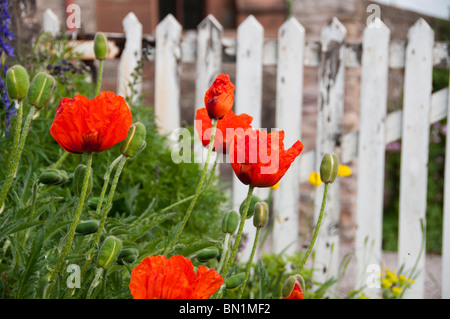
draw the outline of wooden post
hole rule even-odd
[[[43,17],[43,30],[44,32],[48,32],[55,36],[56,35],[60,32],[61,25],[59,19],[56,15],[52,10],[48,8],[48,9],[45,10]]]
[[[378,274],[381,270],[382,232],[385,154],[385,125],[387,109],[388,67],[390,31],[378,17],[364,30],[363,44],[361,90],[361,106],[358,154],[358,166],[356,228],[355,253],[356,259],[356,288],[367,286],[364,293],[372,298],[380,297],[380,283]],[[367,282],[374,278],[375,282]]]
[[[419,19],[410,29],[408,33],[408,44],[406,54],[403,119],[401,162],[399,218],[399,244],[398,253],[399,267],[404,265],[406,271],[416,270],[415,284],[405,292],[405,298],[423,298],[424,292],[425,251],[423,245],[425,241],[425,234],[422,230],[421,223],[426,227],[425,218],[427,199],[427,177],[428,169],[430,100],[432,89],[432,77],[434,32],[423,19]]]
[[[301,132],[303,81],[303,64],[305,37],[305,31],[303,27],[295,18],[291,17],[283,24],[279,30],[278,55],[277,86],[276,123],[276,127],[285,131],[285,137],[284,144],[286,149],[290,148],[297,140],[301,139]],[[299,170],[299,160],[292,163],[290,168],[280,182],[278,189],[274,191],[273,211],[274,215],[273,242],[273,253],[281,253],[284,249],[286,254],[291,255],[298,250],[298,223],[300,192],[300,184],[298,180]]]

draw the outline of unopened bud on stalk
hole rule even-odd
[[[226,280],[225,285],[227,289],[233,289],[239,287],[243,282],[245,278],[245,273],[241,273],[231,276]]]
[[[87,169],[86,165],[82,164],[79,164],[76,168],[74,173],[73,180],[73,186],[75,195],[79,197],[81,195],[84,179],[85,174]],[[92,190],[93,184],[93,182],[92,169],[90,174],[88,182],[88,186],[86,196],[87,197],[89,196]]]
[[[122,155],[129,157],[133,157],[137,155],[146,145],[145,139],[146,135],[146,130],[145,125],[140,122],[135,122],[137,123],[132,124],[129,130],[127,138],[122,142],[120,150]]]
[[[266,226],[268,222],[269,214],[269,210],[268,206],[266,202],[259,202],[255,204],[253,222],[254,226],[258,228],[262,228]]]
[[[222,230],[224,233],[233,234],[236,230],[238,226],[240,218],[238,213],[236,211],[232,210],[224,214],[224,216],[222,220]]]
[[[76,229],[76,233],[83,235],[88,235],[97,232],[99,225],[99,221],[95,220],[87,220],[85,221],[80,221],[77,225]]]
[[[27,98],[29,104],[34,106],[38,109],[40,109],[46,105],[50,99],[53,93],[55,86],[55,82],[54,78],[50,75],[44,72],[40,72],[35,76],[31,82]]]
[[[196,255],[198,261],[202,262],[206,262],[211,259],[217,258],[219,255],[219,249],[216,247],[210,247],[200,250]]]
[[[103,60],[107,58],[108,54],[108,45],[107,38],[104,33],[98,32],[97,32],[94,38],[94,52],[97,60]]]
[[[22,100],[26,98],[28,93],[29,85],[29,77],[28,73],[24,67],[20,65],[16,65],[8,69],[6,76],[6,89],[9,97],[13,100]]]
[[[120,251],[117,261],[118,264],[122,265],[126,263],[131,264],[136,261],[139,255],[139,251],[137,249],[133,248],[125,248]]]
[[[255,195],[252,195],[250,200],[250,204],[247,212],[246,219],[250,219],[252,216],[253,218],[254,208],[256,204],[256,203],[261,201],[259,197]],[[244,200],[241,204],[239,209],[241,216],[243,215],[245,207],[245,204],[246,200]]]
[[[69,180],[67,172],[63,170],[53,169],[48,169],[41,173],[39,177],[38,182],[42,184],[49,185],[55,185],[55,186],[64,184]]]
[[[283,299],[303,299],[303,294],[305,287],[305,282],[302,276],[298,274],[297,274],[288,278],[285,282],[282,287],[281,295]]]
[[[114,236],[108,236],[104,241],[98,253],[97,264],[98,266],[103,268],[107,270],[112,266],[117,259],[119,255],[122,248],[122,240]]]
[[[320,175],[322,182],[327,183],[333,183],[337,176],[338,170],[338,165],[339,165],[337,156],[334,154],[332,155],[328,153],[326,154],[325,154],[322,160],[320,168]]]

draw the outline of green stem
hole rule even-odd
[[[247,265],[245,278],[242,284],[239,292],[238,299],[241,299],[250,273],[250,271],[257,246],[261,228],[259,227],[257,227],[256,233],[250,258]]]
[[[222,257],[220,261],[219,265],[217,269],[217,272],[220,273],[225,263],[225,260],[227,260],[228,251],[229,247],[229,242],[231,235],[230,233],[226,233],[224,240],[223,246]]]
[[[96,93],[95,96],[98,96],[100,92],[102,79],[103,75],[103,72],[104,60],[99,60],[99,67],[97,79]]]
[[[330,183],[325,183],[323,196],[320,214],[314,232],[313,237],[311,241],[307,251],[301,263],[297,272],[300,275],[306,262],[313,249],[315,243],[320,229],[324,214],[326,203],[329,184]]]
[[[106,205],[103,211],[102,210],[102,215],[101,219],[92,247],[97,247],[100,241],[104,226],[105,225],[109,210],[111,209],[112,203],[116,188],[118,184],[119,179],[125,164],[128,158],[125,156],[120,156],[120,161],[118,166],[113,180],[111,186]],[[88,257],[81,271],[81,275],[83,275],[92,260],[92,256],[93,252],[91,252]],[[110,170],[116,165],[117,161],[116,161],[109,167],[109,173],[105,174],[105,182],[106,186],[109,179]],[[101,205],[103,198],[101,195],[97,209],[97,213],[100,214]],[[106,188],[105,184],[101,193],[104,197],[104,192]]]
[[[92,159],[93,155],[91,152],[87,154],[87,160],[85,176],[84,176],[82,189],[79,200],[74,219],[69,230],[68,236],[65,243],[58,262],[56,267],[53,272],[50,279],[50,284],[53,286],[58,275],[63,268],[66,256],[69,254],[72,244],[75,233],[76,228],[80,218],[86,197],[92,166]],[[52,290],[49,288],[49,293]]]
[[[6,178],[5,182],[1,190],[0,199],[0,207],[2,207],[5,201],[7,195],[17,172],[18,165],[20,161],[21,154],[23,150],[30,125],[36,109],[32,105],[24,125],[22,132],[20,136],[20,140],[13,154],[13,161],[11,162],[11,166],[9,166],[8,174]],[[16,137],[18,133],[18,128],[16,126]],[[18,111],[21,110],[23,106],[20,106]],[[22,121],[18,118],[18,124]],[[17,116],[19,117],[19,113]]]
[[[245,222],[247,218],[246,218],[250,204],[250,203],[254,188],[253,186],[249,186],[249,188],[244,208],[241,218],[237,235],[232,249],[232,253],[228,261],[226,266],[221,274],[223,278],[226,276],[236,256],[239,247],[242,234]]]
[[[53,164],[53,168],[58,169],[62,164],[68,156],[71,153],[64,151],[63,155],[61,156],[55,164]]]
[[[22,128],[23,114],[23,100],[14,100],[13,103],[15,104],[17,110],[16,117],[16,122],[14,135],[13,146],[11,156],[6,167],[7,172],[8,171],[14,160],[15,155],[17,152],[20,140],[20,136]]]
[[[214,143],[215,135],[217,127],[217,119],[212,119],[212,127],[211,138],[208,150],[206,161],[203,170],[202,174],[192,201],[181,223],[178,228],[177,232],[171,240],[164,251],[164,255],[166,255],[177,241],[181,234],[192,212],[197,200],[203,189],[203,184],[204,184],[208,169],[210,158],[212,151]]]

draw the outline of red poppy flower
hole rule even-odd
[[[219,152],[228,153],[234,135],[234,131],[238,129],[246,130],[251,127],[252,117],[244,113],[237,116],[231,109],[222,119],[218,120],[216,133],[214,141],[213,151]],[[196,126],[197,132],[204,146],[208,147],[210,142],[212,125],[212,121],[207,112],[206,108],[202,108],[196,111]]]
[[[204,99],[205,105],[208,112],[209,117],[213,119],[220,119],[226,115],[233,105],[235,87],[230,80],[229,75],[225,74],[219,74],[211,86],[207,91]]]
[[[301,287],[298,281],[296,281],[294,285],[294,287],[292,291],[288,297],[284,298],[285,299],[303,299],[304,295]]]
[[[180,255],[173,256],[168,259],[162,255],[145,258],[140,264],[132,270],[129,288],[132,295],[135,299],[208,299],[221,286],[224,280],[215,270],[203,266],[199,266],[196,273],[190,259]]]
[[[242,183],[256,187],[271,187],[278,183],[289,168],[291,164],[301,152],[303,148],[303,144],[298,140],[289,150],[284,150],[284,131],[277,131],[269,134],[267,131],[261,131],[248,129],[245,133],[237,131],[230,149],[230,155],[231,165],[236,175]]]
[[[64,150],[71,153],[80,154],[87,152],[101,152],[110,148],[123,140],[127,137],[128,131],[132,123],[132,116],[124,98],[111,92],[102,92],[95,98],[90,100],[82,95],[76,95],[73,99],[69,98],[62,98],[56,112],[54,120],[50,130],[52,136]]]

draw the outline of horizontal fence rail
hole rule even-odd
[[[277,40],[264,38],[264,27],[251,15],[237,28],[237,38],[224,38],[221,24],[210,14],[199,26],[197,31],[183,33],[182,27],[172,15],[168,15],[158,26],[154,35],[142,35],[142,26],[132,12],[123,21],[124,34],[107,33],[110,49],[109,59],[121,59],[118,73],[119,93],[126,86],[143,47],[149,48],[149,59],[155,61],[155,112],[160,133],[168,134],[180,126],[180,75],[182,62],[196,64],[196,85],[195,108],[202,107],[203,95],[214,79],[221,71],[223,62],[236,63],[236,83],[235,113],[249,113],[254,119],[252,127],[261,127],[263,66],[276,66],[276,126],[286,132],[285,146],[290,147],[296,139],[301,139],[303,76],[304,67],[318,67],[319,85],[316,149],[302,154],[283,178],[273,200],[273,214],[286,223],[274,223],[271,246],[274,253],[284,252],[289,254],[299,250],[298,225],[300,184],[307,181],[310,173],[317,170],[324,152],[336,152],[343,164],[358,159],[357,199],[355,249],[356,264],[355,275],[355,288],[364,287],[370,274],[367,270],[369,265],[381,265],[381,251],[385,154],[386,144],[402,139],[398,265],[417,272],[416,283],[404,296],[415,298],[424,298],[425,251],[421,251],[423,240],[421,228],[425,223],[429,129],[430,125],[448,117],[450,110],[449,88],[431,94],[431,73],[434,68],[450,68],[450,42],[434,42],[434,32],[423,19],[419,19],[409,30],[406,41],[391,41],[389,29],[377,18],[365,28],[361,43],[347,43],[345,26],[335,18],[323,28],[320,41],[305,41],[305,28],[294,18],[290,18],[280,27]],[[315,280],[322,281],[338,275],[340,189],[338,180],[330,189],[324,224],[315,248]],[[344,113],[345,72],[347,68],[361,68],[360,130],[342,135],[342,121]],[[445,174],[444,214],[442,260],[442,298],[450,298],[450,207],[449,202],[450,174]],[[392,69],[404,69],[405,75],[403,109],[387,114],[388,73]],[[58,34],[60,25],[55,14],[48,10],[44,14],[44,31]],[[92,40],[72,40],[85,59],[93,59]],[[244,198],[246,191],[236,177],[233,181],[233,205],[237,209]],[[315,217],[316,219],[323,188],[317,187],[315,198]],[[244,229],[251,243],[254,235],[254,228],[246,224]],[[380,297],[379,289],[364,288],[370,297]],[[239,258],[245,261],[249,255],[249,249],[244,249]],[[267,189],[258,189],[258,194],[263,198],[268,195]],[[446,169],[450,166],[450,160],[446,157]]]

